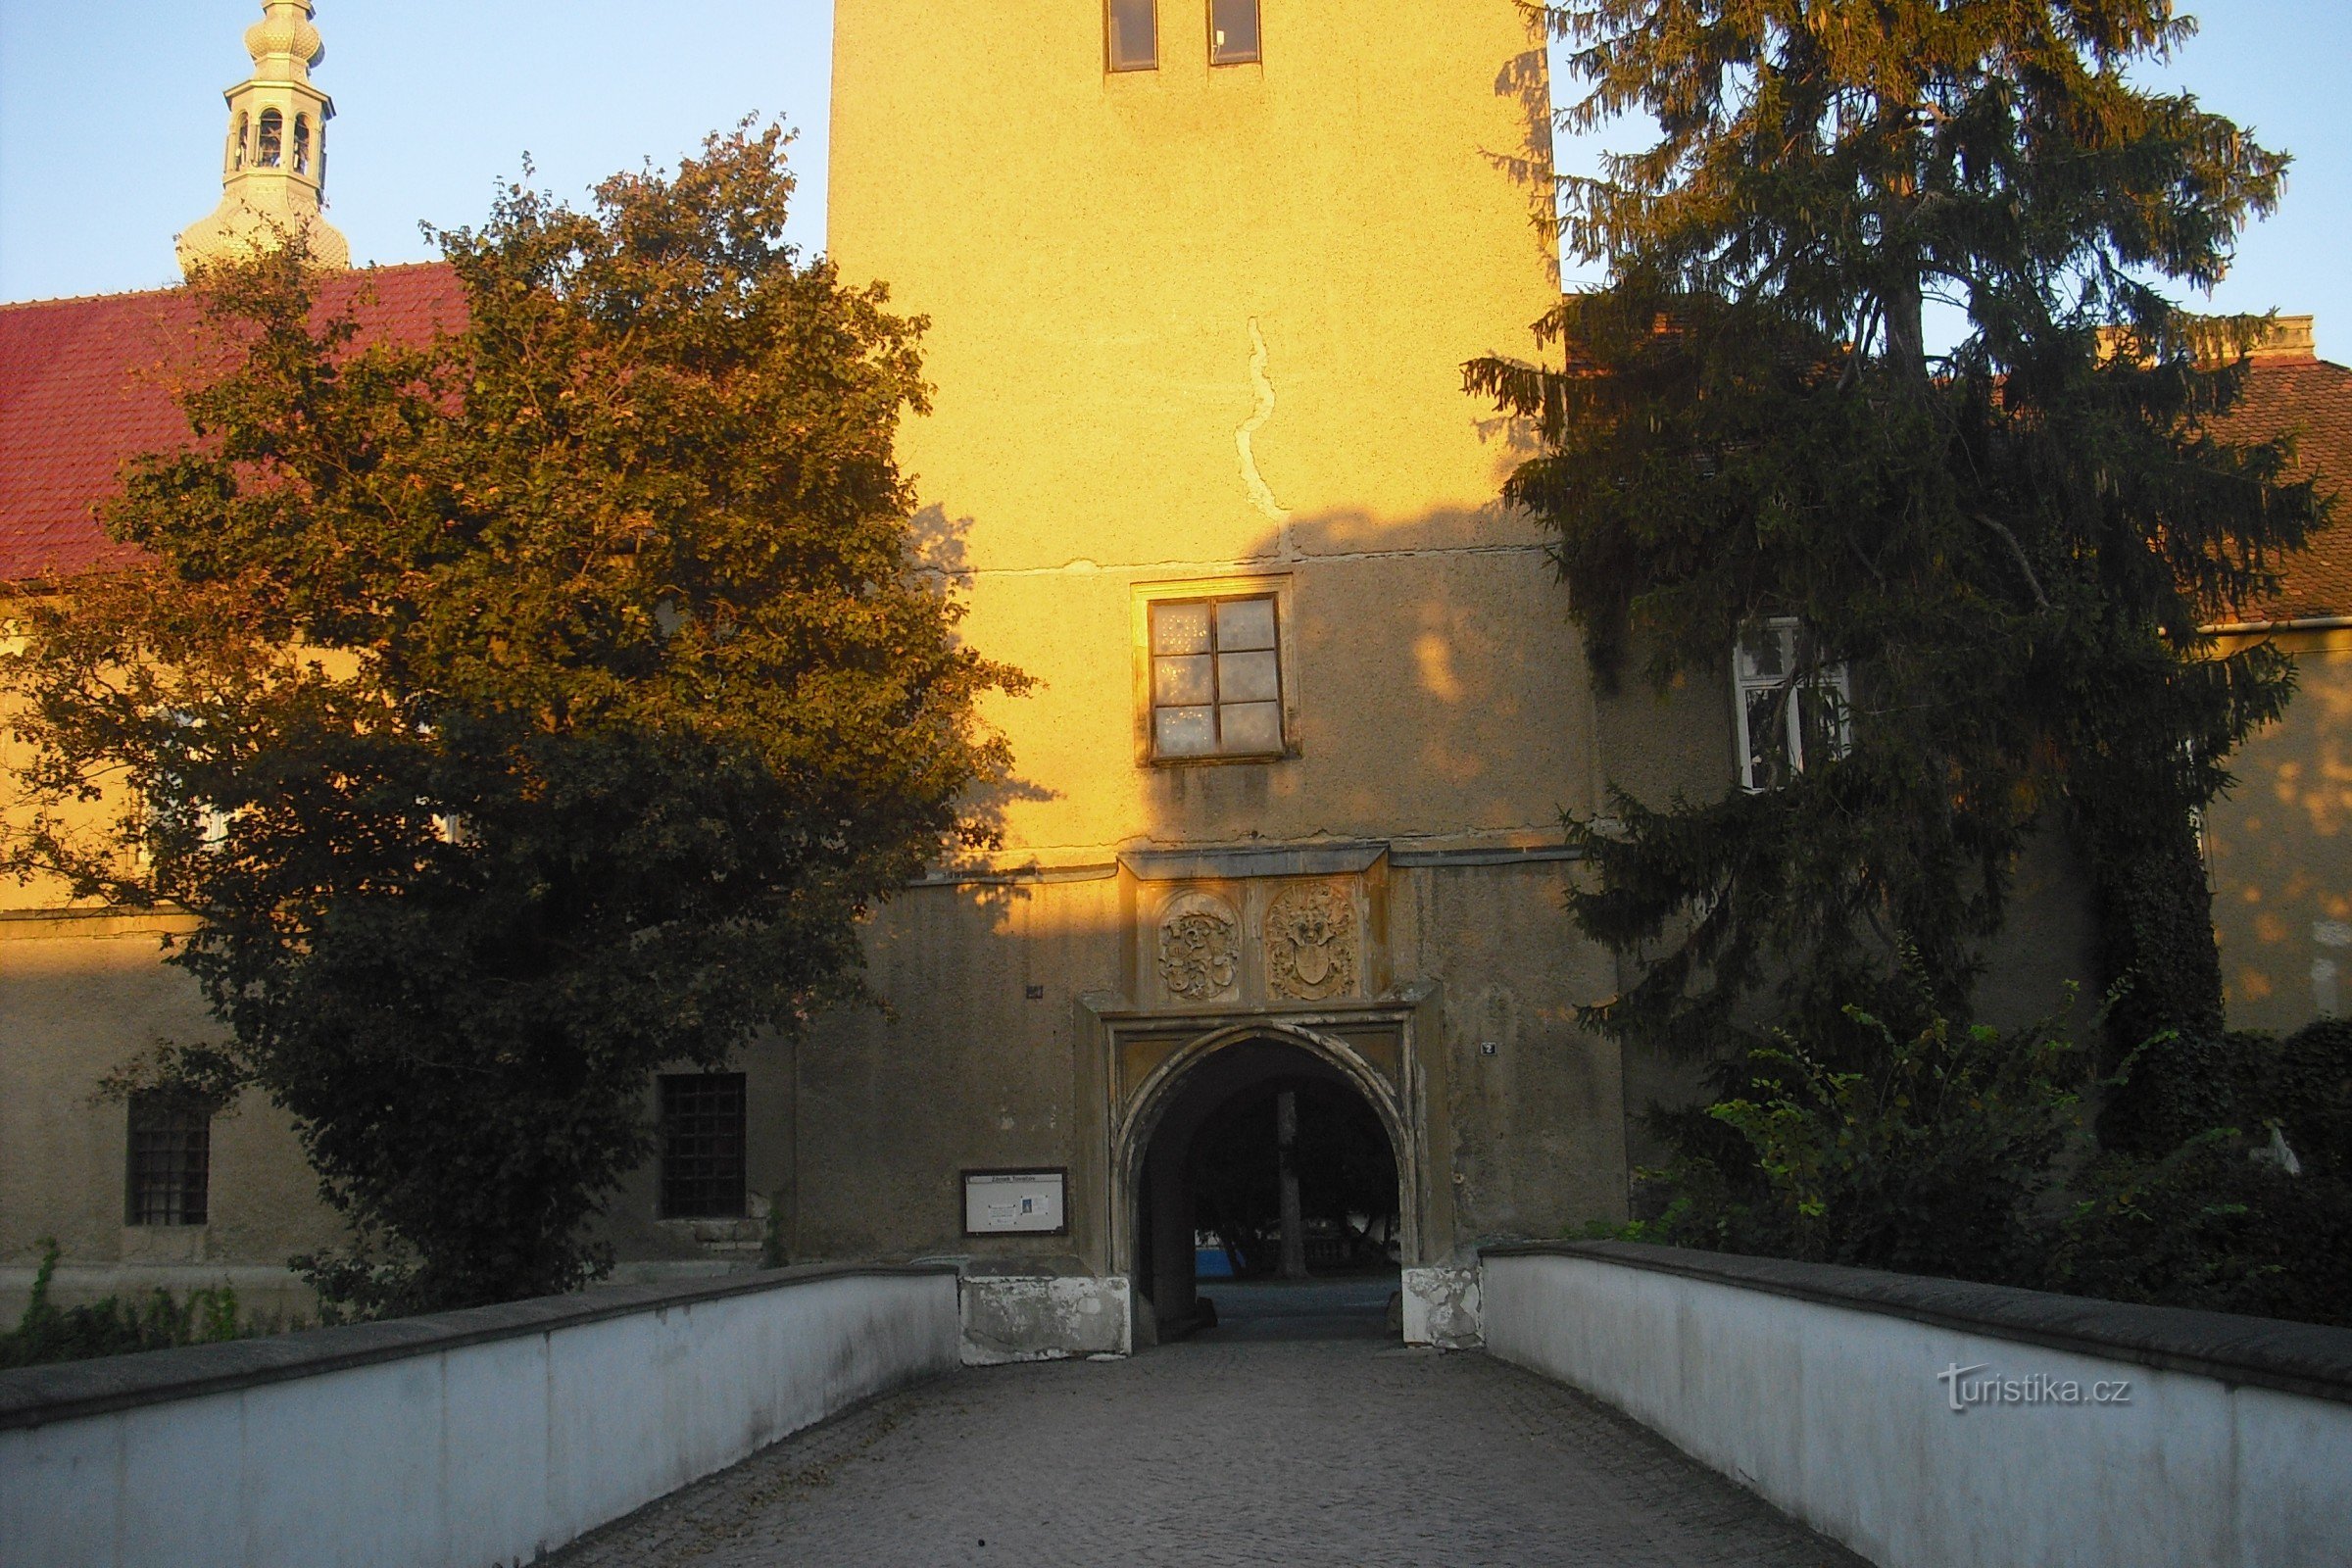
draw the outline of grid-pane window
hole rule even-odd
[[[1254,62],[1260,59],[1258,0],[1210,0],[1210,58],[1212,66]]]
[[[1247,598],[1154,603],[1151,608],[1152,752],[1159,759],[1279,755],[1284,748],[1277,601],[1272,595]]]
[[[1841,663],[1807,673],[1796,669],[1796,620],[1777,617],[1740,642],[1734,663],[1742,787],[1753,792],[1777,788],[1807,767],[1841,756],[1851,743],[1848,722],[1849,682]]]
[[[1106,0],[1107,59],[1108,69],[1113,72],[1155,70],[1157,65],[1156,0]]]
[[[741,1218],[746,1211],[745,1077],[739,1073],[663,1075],[660,1080],[661,1172],[661,1211],[669,1218]]]
[[[208,1222],[210,1107],[194,1097],[165,1092],[140,1092],[130,1098],[128,1109],[128,1146],[125,1219],[131,1225],[202,1225]]]

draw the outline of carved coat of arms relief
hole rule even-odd
[[[1354,904],[1344,890],[1329,885],[1295,886],[1277,895],[1268,905],[1264,920],[1265,963],[1268,989],[1279,998],[1315,1002],[1355,992],[1357,986],[1359,941]]]
[[[1230,905],[1212,895],[1188,892],[1171,901],[1162,915],[1158,936],[1158,974],[1169,995],[1181,1001],[1199,1003],[1221,999],[1234,993],[1240,972],[1240,920]]]

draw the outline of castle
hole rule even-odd
[[[1688,1072],[1578,1028],[1575,1009],[1618,991],[1617,961],[1569,923],[1561,812],[1592,810],[1610,781],[1649,798],[1738,788],[1784,738],[1748,734],[1737,671],[1664,695],[1596,692],[1540,532],[1495,500],[1526,437],[1461,390],[1465,360],[1520,352],[1560,286],[1548,229],[1550,109],[1544,40],[1514,1],[967,0],[950,30],[918,0],[837,0],[828,252],[847,281],[888,280],[896,309],[923,315],[935,409],[901,437],[928,558],[970,607],[964,637],[1040,681],[987,714],[1011,741],[1016,775],[984,801],[1003,849],[904,890],[868,933],[869,982],[891,1004],[751,1047],[734,1073],[666,1077],[655,1090],[666,1153],[614,1202],[610,1232],[630,1269],[722,1266],[769,1245],[793,1258],[961,1258],[969,1355],[1117,1353],[1191,1326],[1197,1303],[1193,1145],[1223,1108],[1272,1088],[1341,1099],[1376,1118],[1393,1160],[1406,1338],[1445,1345],[1476,1336],[1471,1248],[1623,1218],[1645,1106],[1689,1092]],[[190,1127],[90,1102],[89,1085],[155,1036],[203,1028],[192,987],[156,962],[160,920],[62,905],[38,889],[0,889],[0,1261],[21,1264],[52,1233],[92,1289],[132,1278],[283,1284],[277,1261],[333,1234],[287,1129],[254,1106]],[[121,456],[175,438],[168,398],[123,370],[185,324],[169,294],[0,309],[0,377],[44,414],[39,479],[0,479],[0,579],[95,569],[119,558],[86,519]],[[232,92],[222,209],[180,238],[191,262],[301,226],[322,263],[345,254],[320,213],[329,101],[308,81],[319,41],[303,0],[271,0],[250,36],[255,78]],[[2031,889],[1995,968],[2027,1009],[2092,970],[2081,911]],[[424,331],[462,306],[443,270],[371,272],[380,329]]]

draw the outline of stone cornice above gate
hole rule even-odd
[[[1270,877],[1330,877],[1359,875],[1371,869],[1390,850],[1385,841],[1302,846],[1245,847],[1122,853],[1117,857],[1120,866],[1142,882],[1175,882],[1232,880]]]

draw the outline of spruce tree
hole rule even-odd
[[[573,1287],[606,1263],[591,1225],[620,1178],[650,1154],[649,1081],[663,1064],[715,1067],[760,1031],[797,1032],[819,1007],[858,996],[859,919],[938,857],[986,832],[956,803],[1006,760],[974,705],[1024,680],[959,644],[956,607],[913,560],[908,489],[891,457],[898,416],[922,402],[916,322],[781,241],[792,181],[774,129],[712,138],[700,160],[605,182],[588,213],[511,188],[485,227],[441,235],[467,304],[464,328],[425,344],[361,343],[356,319],[327,311],[299,245],[202,279],[226,370],[185,399],[195,441],[134,462],[106,522],[147,564],[68,584],[29,609],[26,652],[2,662],[27,802],[0,844],[0,870],[65,878],[82,895],[187,910],[197,929],[170,957],[201,983],[222,1030],[135,1068],[216,1097],[254,1093],[283,1108],[360,1247],[310,1262],[332,1306],[377,1311],[449,1307]]]
[[[1627,114],[1654,119],[1657,140],[1561,187],[1565,246],[1608,267],[1606,286],[1567,298],[1540,330],[1556,363],[1474,362],[1469,384],[1539,426],[1543,447],[1506,488],[1556,534],[1555,561],[1599,678],[1719,682],[1734,646],[1792,622],[1791,655],[1773,702],[1802,704],[1814,745],[1777,787],[1642,801],[1613,790],[1603,815],[1570,821],[1592,871],[1572,909],[1586,933],[1640,960],[1638,979],[1587,1021],[1667,1047],[1719,1051],[1742,1027],[1792,1021],[1834,1039],[1843,1004],[1962,1016],[2024,853],[2064,831],[2086,852],[2126,1035],[2221,1029],[2221,987],[2193,824],[2238,741],[2289,699],[2292,662],[2262,644],[2221,656],[2199,630],[2259,604],[2326,510],[2278,446],[2230,446],[2211,431],[2237,394],[2254,320],[2194,318],[2173,296],[2221,279],[2242,226],[2277,204],[2287,160],[2186,95],[2147,90],[2130,73],[2186,38],[2193,24],[2157,0],[1579,0],[1545,12],[1590,89],[1561,118],[1580,130]]]

